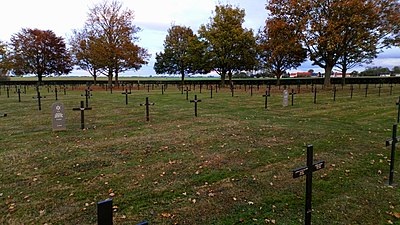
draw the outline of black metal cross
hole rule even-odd
[[[387,148],[390,144],[391,146],[391,154],[390,167],[389,184],[390,185],[394,184],[393,183],[394,167],[395,153],[396,143],[400,140],[400,136],[396,136],[397,134],[397,124],[394,124],[393,127],[392,134],[392,138],[386,140],[386,146]]]
[[[317,96],[317,87],[315,87],[314,94],[314,104],[316,104]]]
[[[45,96],[41,96],[40,93],[39,88],[37,88],[37,96],[35,97],[31,97],[33,98],[37,98],[38,100],[38,109],[41,110],[41,98],[47,98]]]
[[[254,86],[250,85],[250,91],[252,97],[253,95],[253,87]]]
[[[197,103],[202,101],[203,100],[198,100],[197,97],[197,95],[195,95],[194,100],[190,100],[190,102],[194,102],[195,104],[195,115],[197,118]]]
[[[131,93],[131,91],[128,92],[128,89],[125,89],[125,91],[126,92],[120,93],[125,95],[126,105],[128,105],[128,95],[132,94]]]
[[[312,173],[321,169],[325,167],[325,161],[320,161],[316,163],[313,163],[313,146],[308,144],[307,149],[307,165],[304,167],[299,168],[292,171],[293,173],[293,178],[297,178],[306,175],[306,194],[305,215],[305,225],[311,225],[312,202]]]
[[[396,101],[396,105],[398,106],[398,108],[397,123],[399,123],[400,119],[400,95],[399,98],[397,102]]]
[[[58,90],[56,86],[54,92],[55,94],[55,98],[57,102],[58,99]]]
[[[365,97],[367,97],[368,93],[368,84],[366,84],[365,91]]]
[[[146,103],[144,104],[140,104],[140,106],[144,106],[142,105],[146,106],[146,121],[149,121],[150,120],[149,113],[149,105],[154,105],[154,103],[149,103],[148,97],[146,97]]]
[[[295,94],[294,89],[292,89],[291,93],[288,94],[292,96],[291,99],[291,104],[293,107],[294,103],[294,96],[296,93]]]
[[[378,88],[379,89],[378,94],[379,98],[381,96],[381,92],[382,84],[380,84]]]
[[[9,88],[8,86],[6,90],[7,94],[7,98],[9,98],[10,97],[9,92]]]
[[[89,100],[91,96],[92,96],[91,91],[90,89],[85,89],[85,94],[81,94],[81,96],[85,96],[86,108],[90,107],[89,106]]]
[[[18,101],[21,102],[21,91],[19,87],[16,92],[17,92],[18,96]]]
[[[188,100],[188,95],[189,91],[192,91],[190,90],[189,90],[187,86],[186,87],[185,91],[186,93],[186,100]]]
[[[85,107],[84,106],[84,101],[81,101],[80,103],[80,107],[78,108],[73,108],[74,111],[80,111],[81,113],[81,128],[82,130],[85,129],[84,122],[84,111],[86,110],[90,110],[93,108]]]
[[[97,203],[97,213],[98,225],[112,225],[113,223],[113,206],[112,199],[108,199]]]
[[[210,98],[213,98],[213,86],[211,84],[210,89],[210,95],[211,93]]]
[[[337,89],[335,85],[333,88],[333,101],[337,100],[336,99],[336,95]]]
[[[392,95],[393,84],[391,82],[390,87],[390,95]]]
[[[350,88],[351,94],[350,98],[351,97],[352,100],[354,88],[352,84]]]
[[[267,109],[268,103],[268,97],[270,96],[270,92],[269,94],[268,90],[266,90],[265,95],[262,96],[265,97],[265,109]]]

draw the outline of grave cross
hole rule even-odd
[[[267,109],[268,102],[268,98],[270,95],[270,93],[268,91],[267,89],[265,95],[262,96],[265,97],[265,109]]]
[[[196,94],[193,101],[192,99],[190,102],[194,102],[195,104],[195,115],[197,118],[197,103],[202,101],[203,100],[199,100],[198,101],[197,96]]]
[[[113,223],[113,211],[112,206],[113,208],[112,199],[108,199],[97,203],[97,211],[98,225],[112,225]]]
[[[90,107],[89,106],[89,100],[91,96],[92,96],[91,91],[90,89],[85,89],[85,94],[81,94],[81,96],[85,96],[86,108]]]
[[[380,84],[378,88],[379,89],[378,94],[379,98],[381,96],[381,92],[382,84]]]
[[[390,95],[392,95],[393,84],[391,82],[390,87]]]
[[[317,87],[315,87],[314,94],[314,104],[316,104],[317,96]]]
[[[8,86],[6,90],[7,94],[7,98],[9,98],[10,97],[9,92],[9,88]]]
[[[187,86],[186,87],[185,91],[186,93],[186,100],[188,100],[188,95],[189,91],[192,91],[190,90],[189,90]]]
[[[18,93],[18,101],[21,102],[21,91],[19,87],[16,92]]]
[[[368,84],[366,84],[365,91],[365,97],[367,97],[368,93]]]
[[[335,85],[333,88],[333,101],[337,100],[336,99],[336,94],[337,90]]]
[[[0,117],[7,117],[7,113],[0,113]]]
[[[149,103],[148,97],[146,97],[146,103],[144,104],[140,104],[140,106],[146,106],[146,121],[149,121],[150,120],[149,113],[149,105],[154,105],[154,103]]]
[[[325,167],[325,161],[320,161],[316,163],[313,163],[313,146],[308,144],[307,149],[307,165],[304,167],[299,168],[292,171],[293,173],[293,178],[297,178],[306,175],[306,194],[305,215],[305,225],[311,225],[312,202],[312,173],[321,169]]]
[[[58,90],[56,86],[54,92],[55,94],[55,98],[57,102],[58,99]]]
[[[73,108],[74,111],[80,111],[81,113],[81,128],[82,130],[85,129],[84,124],[84,111],[86,110],[90,110],[93,108],[85,107],[84,108],[84,103],[82,100],[80,103],[80,107],[78,108]]]
[[[394,168],[395,152],[396,143],[400,140],[400,136],[396,136],[397,130],[397,124],[394,124],[393,126],[392,137],[391,139],[387,139],[386,142],[386,146],[387,148],[390,144],[391,146],[391,153],[390,168],[389,181],[389,185],[392,185],[393,183]]]
[[[291,93],[288,94],[291,95],[291,104],[293,107],[294,103],[294,96],[296,93],[295,94],[294,89],[292,89]]]
[[[130,90],[129,93],[127,89],[124,90],[126,91],[120,94],[124,94],[125,95],[126,105],[128,105],[128,95],[132,93],[131,92]]]
[[[37,89],[37,96],[35,97],[31,97],[33,98],[37,98],[38,100],[38,109],[41,110],[41,98],[47,98],[45,96],[41,96],[40,93],[38,86]]]
[[[397,123],[399,123],[400,119],[400,95],[399,98],[397,102],[396,101],[396,105],[398,106],[398,108]]]
[[[351,94],[350,98],[351,97],[352,100],[354,88],[352,84],[350,87]]]
[[[213,96],[213,86],[211,84],[210,88],[210,92],[211,96],[210,96],[212,100]]]

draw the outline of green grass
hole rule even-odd
[[[326,160],[326,168],[314,173],[313,194],[313,224],[388,224],[389,219],[393,224],[400,224],[400,220],[391,214],[400,212],[400,192],[398,187],[385,186],[389,172],[390,149],[385,147],[385,140],[391,136],[391,129],[397,115],[395,103],[400,93],[400,87],[394,87],[394,94],[389,96],[389,86],[384,87],[379,98],[377,88],[371,85],[368,96],[364,97],[365,89],[355,86],[354,97],[350,99],[349,86],[339,89],[334,103],[332,90],[319,90],[315,105],[310,87],[303,86],[301,92],[296,95],[294,106],[282,107],[282,90],[273,87],[267,111],[264,107],[265,85],[252,95],[242,87],[236,89],[233,98],[227,88],[213,94],[213,99],[205,88],[199,93],[198,87],[190,92],[190,100],[196,95],[203,101],[199,103],[199,117],[194,117],[194,104],[188,102],[176,87],[170,85],[165,94],[161,96],[161,87],[149,91],[134,89],[127,106],[121,90],[114,90],[113,95],[96,86],[90,101],[91,111],[85,111],[85,130],[80,130],[80,113],[72,110],[83,99],[83,86],[67,91],[67,95],[59,94],[59,100],[65,104],[68,130],[54,133],[51,129],[51,104],[55,101],[54,94],[43,88],[42,111],[38,111],[37,102],[33,98],[34,88],[30,87],[19,103],[13,88],[9,99],[1,86],[0,113],[7,113],[8,117],[0,117],[0,188],[1,224],[96,224],[96,202],[109,198],[111,193],[115,194],[113,204],[119,207],[114,213],[114,224],[134,224],[146,219],[152,224],[264,224],[272,220],[279,224],[303,224],[304,214],[305,178],[292,179],[291,170],[305,165],[306,144],[314,144],[315,161]],[[144,103],[146,96],[156,104],[150,108],[150,122],[145,122],[145,107],[138,104]],[[396,162],[395,181],[400,180]]]

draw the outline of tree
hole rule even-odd
[[[211,18],[209,23],[201,26],[198,32],[202,41],[207,45],[207,57],[209,60],[211,66],[221,77],[222,84],[224,84],[226,75],[228,75],[231,87],[232,87],[232,73],[236,71],[249,70],[254,69],[257,64],[256,55],[256,43],[255,38],[251,29],[249,30],[242,27],[245,15],[245,11],[236,7],[235,8],[230,5],[217,5],[215,9],[215,15]]]
[[[180,74],[181,76],[182,86],[184,83],[184,79],[186,74],[195,73],[205,73],[210,72],[204,66],[205,46],[198,39],[198,38],[189,27],[174,25],[169,29],[168,28],[168,33],[164,42],[164,52],[156,53],[156,61],[154,65],[154,68],[157,74],[169,73],[170,74]]]
[[[134,12],[128,9],[122,10],[122,4],[117,1],[104,1],[101,3],[97,4],[90,8],[87,21],[84,28],[88,33],[88,39],[89,43],[95,43],[90,50],[90,55],[94,55],[98,56],[99,62],[96,61],[93,65],[97,68],[97,65],[101,65],[106,71],[109,85],[111,85],[114,74],[115,74],[115,81],[118,82],[118,74],[127,70],[139,70],[143,64],[147,64],[147,60],[150,56],[147,51],[134,43],[139,39],[135,36],[140,30],[140,28],[135,26],[132,22],[134,19]]]
[[[0,42],[0,77],[6,75],[10,69],[9,54],[9,52],[7,44],[1,41]]]
[[[307,56],[306,51],[302,46],[298,36],[294,31],[295,29],[291,28],[289,24],[278,18],[273,18],[266,21],[266,25],[261,33],[260,31],[258,37],[259,54],[260,60],[264,67],[269,68],[269,71],[277,77],[277,85],[279,85],[281,76],[289,69],[299,67],[303,61],[304,62]]]
[[[89,34],[87,30],[83,29],[81,31],[77,30],[73,30],[73,36],[70,38],[69,43],[71,47],[70,49],[73,59],[73,63],[78,66],[82,69],[88,72],[92,75],[94,79],[94,83],[96,84],[98,74],[104,71],[107,64],[106,58],[104,56],[105,48],[101,44],[98,38]]]
[[[14,34],[11,39],[11,51],[10,56],[13,72],[18,75],[29,74],[37,74],[39,83],[42,81],[43,74],[44,75],[56,74],[54,75],[68,74],[72,69],[71,57],[67,50],[63,37],[57,37],[54,32],[50,30],[28,29],[22,29],[21,33]]]
[[[352,63],[356,63],[370,57],[376,55],[376,50],[372,47],[382,43],[382,47],[396,43],[396,32],[398,32],[399,12],[399,4],[398,0],[379,0],[375,1],[367,0],[353,0],[337,1],[315,0],[300,0],[296,1],[284,0],[270,0],[267,5],[267,9],[270,10],[272,16],[280,18],[293,25],[296,31],[302,34],[302,43],[307,49],[310,60],[315,64],[325,69],[325,85],[330,85],[330,77],[334,66],[341,60],[340,64],[346,68]]]

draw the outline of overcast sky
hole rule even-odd
[[[266,0],[120,0],[125,8],[129,8],[135,12],[135,17],[134,24],[143,29],[138,35],[140,39],[139,45],[147,49],[152,56],[148,65],[133,74],[148,75],[154,75],[155,73],[153,69],[155,53],[163,50],[163,42],[167,34],[167,30],[172,24],[189,26],[196,33],[200,25],[208,23],[216,4],[221,3],[229,3],[235,6],[245,9],[246,13],[244,27],[251,28],[256,31],[263,26],[267,15],[265,8]],[[59,36],[66,38],[71,35],[73,29],[78,29],[82,28],[87,18],[88,8],[103,0],[67,0],[63,1],[51,0],[8,0],[1,3],[1,8],[0,19],[1,23],[0,32],[0,40],[8,42],[13,34],[19,32],[23,28],[36,28],[46,30],[52,30]],[[400,48],[392,48],[379,55],[372,66],[381,66],[391,68],[396,65],[400,66]],[[312,67],[310,63],[304,63],[298,70],[306,71],[312,68],[318,72],[318,67]]]

